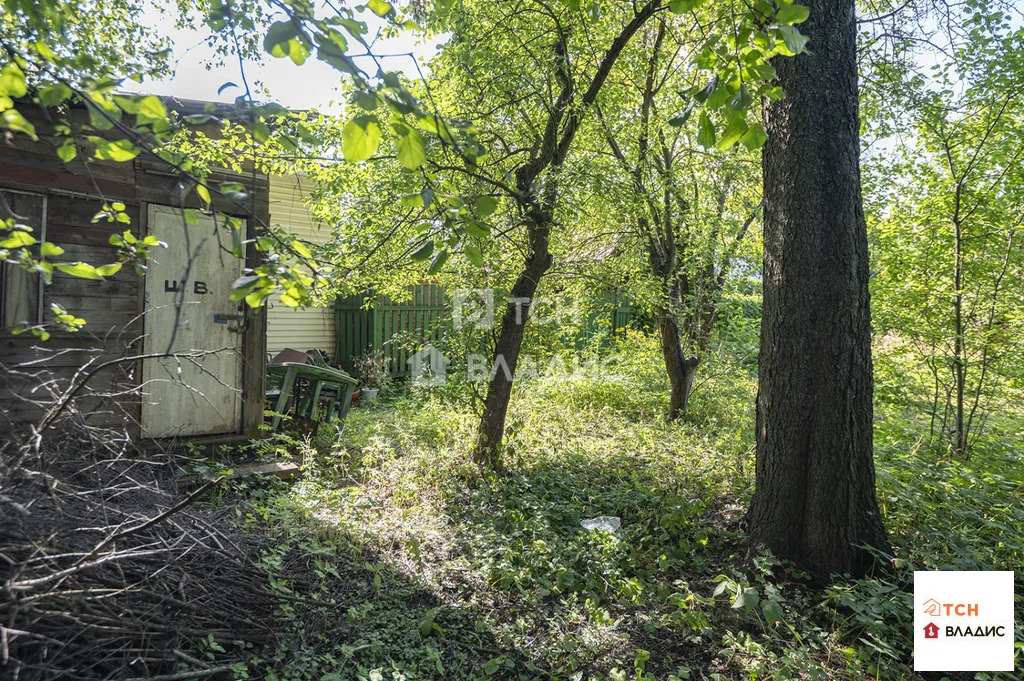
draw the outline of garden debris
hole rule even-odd
[[[0,443],[0,557],[0,640],[0,677],[24,680],[63,678],[72,671],[77,679],[145,678],[162,679],[204,678],[229,672],[257,648],[276,645],[282,626],[276,613],[280,604],[268,584],[265,572],[256,563],[259,551],[254,539],[220,529],[227,524],[211,509],[196,503],[217,480],[188,495],[173,492],[173,464],[169,457],[140,457],[126,436],[82,437],[99,429],[84,429],[60,442],[34,440],[20,444],[10,440]]]
[[[621,525],[621,521],[620,517],[614,516],[598,516],[594,518],[582,520],[580,524],[584,529],[610,532],[614,532],[620,529]]]

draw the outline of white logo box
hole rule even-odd
[[[914,671],[1014,671],[1014,571],[914,571]]]

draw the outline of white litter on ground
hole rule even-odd
[[[620,517],[614,516],[599,516],[594,518],[582,520],[580,524],[584,529],[591,530],[596,530],[610,532],[614,532],[621,528],[621,521]]]

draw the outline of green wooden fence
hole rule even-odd
[[[337,344],[336,353],[337,362],[347,371],[353,371],[354,359],[369,352],[382,352],[389,363],[389,371],[393,377],[405,377],[410,375],[409,357],[426,343],[438,341],[442,325],[449,316],[450,302],[442,288],[434,284],[421,284],[410,288],[409,300],[397,301],[385,295],[368,293],[337,300],[335,307]],[[590,313],[572,341],[580,348],[590,339],[602,332],[615,336],[637,319],[636,312],[627,297],[614,291],[602,295],[600,307]]]
[[[409,300],[397,301],[386,295],[358,295],[339,300],[335,306],[337,330],[337,362],[348,371],[353,371],[353,358],[372,352],[382,352],[389,362],[389,371],[393,377],[409,376],[409,354],[430,341],[436,341],[439,335],[439,326],[448,309],[445,293],[440,286],[433,284],[421,284],[411,288]]]

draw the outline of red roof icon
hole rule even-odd
[[[937,639],[938,637],[939,628],[936,624],[932,623],[928,623],[924,628],[925,634],[925,639]]]

